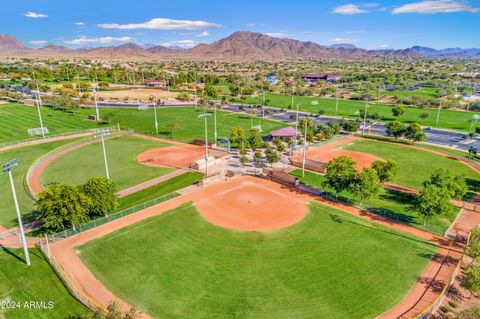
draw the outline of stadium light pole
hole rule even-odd
[[[25,258],[26,264],[30,267],[30,259],[27,245],[24,230],[19,207],[16,193],[12,174],[11,169],[18,166],[17,160],[14,159],[9,161],[2,165],[2,171],[8,173],[10,181],[12,192],[14,202],[20,231],[20,239],[23,247]]]
[[[306,157],[307,139],[307,130],[309,117],[305,117],[304,134],[304,146],[303,151],[302,168],[302,178],[305,177],[305,167]]]
[[[197,81],[197,70],[195,70],[194,77],[194,97],[195,107],[196,111],[198,109],[197,96],[197,91],[196,87]]]
[[[442,96],[440,101],[437,114],[436,119],[436,126],[438,126],[440,117],[440,114],[443,102],[443,96]]]
[[[45,132],[42,119],[41,112],[42,101],[40,96],[40,92],[38,83],[36,80],[34,72],[32,72],[33,78],[34,79],[36,83],[37,93],[36,95],[37,99],[37,110],[39,118],[40,126],[41,126],[42,138],[45,139]]]
[[[98,105],[96,92],[96,88],[94,87],[92,90],[95,104],[96,114],[96,120],[97,122],[100,121],[100,117]]]
[[[152,99],[152,106],[154,110],[154,123],[156,131],[157,136],[159,134],[158,127],[158,122],[156,108],[156,104],[154,99],[155,97],[154,95],[150,95],[150,96]]]
[[[217,120],[216,111],[217,107],[215,106],[221,101],[217,100],[212,100],[209,102],[213,103],[214,111],[214,138],[215,144],[217,141]]]
[[[295,128],[296,132],[298,130],[299,116],[299,106],[301,106],[301,103],[297,103],[296,108],[296,119]],[[295,143],[296,145],[296,140]]]
[[[339,96],[338,91],[337,89],[336,96],[336,109],[335,114],[339,113],[338,112],[339,100]]]
[[[94,136],[97,134],[100,134],[101,136],[102,147],[104,160],[106,175],[107,179],[110,180],[109,170],[108,166],[108,162],[107,158],[105,145],[104,138],[104,134],[109,132],[110,131],[105,129],[101,129],[93,132]]]
[[[368,101],[365,105],[364,120],[363,119],[362,135],[366,134],[365,133],[366,123],[367,114],[369,105],[368,106]]]
[[[208,175],[208,136],[207,123],[207,119],[212,116],[208,113],[205,113],[200,115],[199,114],[198,118],[202,118],[204,119],[205,131],[205,175]]]

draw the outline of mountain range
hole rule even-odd
[[[328,46],[323,46],[313,42],[282,38],[276,38],[260,33],[242,31],[234,33],[227,37],[210,44],[200,44],[187,50],[177,47],[168,47],[150,44],[142,45],[131,43],[115,46],[92,48],[71,49],[64,46],[49,45],[36,49],[29,48],[16,39],[8,35],[0,35],[0,56],[29,57],[49,57],[103,59],[136,60],[152,60],[169,59],[198,60],[205,61],[212,60],[238,62],[259,60],[266,61],[292,59],[352,58],[393,56],[398,57],[422,57],[476,59],[480,58],[480,49],[449,48],[440,50],[419,46],[398,50],[366,50],[347,43]]]

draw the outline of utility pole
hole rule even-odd
[[[8,173],[10,181],[12,192],[18,223],[19,228],[20,232],[20,240],[23,247],[25,259],[27,266],[30,266],[30,259],[27,245],[24,230],[22,221],[19,207],[16,193],[11,169],[18,166],[17,160],[13,159],[2,165],[2,171]]]
[[[42,138],[45,139],[45,132],[43,124],[43,122],[41,114],[41,110],[42,102],[40,94],[39,85],[35,78],[34,72],[32,72],[33,78],[36,83],[37,93],[37,108],[39,119],[40,124],[41,128]]]

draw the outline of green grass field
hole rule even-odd
[[[160,137],[188,142],[196,139],[204,139],[204,121],[197,116],[205,111],[200,108],[196,111],[194,107],[180,107],[176,108],[159,108],[157,111]],[[34,107],[17,104],[0,105],[0,143],[31,138],[27,133],[27,128],[39,127],[37,111]],[[45,125],[52,134],[81,130],[99,127],[97,123],[86,119],[96,111],[92,108],[84,108],[77,111],[75,115],[65,112],[44,107],[42,111]],[[154,117],[154,110],[140,111],[135,108],[100,108],[100,114],[113,113],[114,118],[110,126],[119,124],[123,127],[147,134],[155,134]],[[252,121],[249,116],[217,111],[217,129],[219,136],[230,137],[231,127],[240,126],[249,130]],[[286,126],[285,124],[268,120],[254,119],[253,125],[261,124],[265,135],[272,130]],[[208,125],[209,139],[213,140],[214,119],[212,113],[212,117],[208,119]],[[178,126],[173,130],[168,126],[174,122]]]
[[[339,103],[338,113],[335,113],[336,100],[334,99],[313,97],[295,96],[293,108],[295,110],[298,103],[303,104],[298,108],[302,111],[316,113],[321,109],[324,110],[326,115],[359,118],[355,114],[358,110],[365,108],[365,102],[346,100],[340,100]],[[468,131],[471,125],[470,121],[475,113],[450,110],[442,110],[438,127],[463,131]],[[422,108],[416,107],[405,107],[406,111],[398,120],[405,123],[417,122],[423,125],[435,127],[435,123],[437,114],[437,109]],[[384,121],[392,121],[396,119],[391,113],[392,105],[370,103],[369,109],[368,113],[377,113],[382,117]],[[291,103],[291,96],[287,96],[281,94],[267,93],[267,97],[270,101],[268,105],[274,107],[287,108]],[[239,100],[239,102],[251,104],[262,104],[262,96],[260,95],[254,98],[248,98],[244,100]],[[429,117],[423,122],[419,116],[424,113],[429,114]],[[311,105],[311,101],[318,101],[319,105]]]
[[[12,103],[8,104],[0,105],[0,143],[31,138],[27,133],[28,128],[36,128],[40,127],[38,115],[36,107],[22,105]],[[43,125],[49,130],[50,134],[55,134],[83,130],[99,126],[95,122],[87,120],[86,116],[82,116],[55,110],[44,107],[42,110]]]
[[[447,170],[456,175],[459,175],[465,178],[471,191],[478,191],[478,186],[480,183],[480,175],[469,167],[459,162],[455,159],[446,157],[426,151],[411,148],[398,144],[384,143],[367,140],[361,140],[352,142],[342,146],[342,149],[375,155],[385,160],[392,159],[396,161],[399,165],[399,169],[393,183],[416,189],[420,189],[424,181],[428,180],[431,174],[436,170],[441,168]]]
[[[72,297],[43,257],[38,249],[30,249],[31,266],[27,267],[23,261],[23,250],[11,250],[0,248],[0,263],[2,271],[0,271],[0,301],[3,305],[0,309],[0,318],[5,319],[64,319],[87,315],[89,311],[85,307]],[[24,307],[24,303],[29,301],[45,302],[48,306],[48,301],[53,303],[53,309],[29,309]],[[20,302],[21,309],[6,309],[3,303],[8,301],[15,302]]]
[[[202,179],[203,175],[204,174],[192,172],[188,172],[181,175],[172,178],[168,180],[143,190],[124,197],[119,199],[120,205],[117,210],[121,210],[139,204],[143,203],[150,200],[158,198],[164,195],[166,195],[196,183]]]
[[[432,98],[436,98],[440,96],[440,89],[434,88],[423,88],[413,91],[389,91],[381,92],[380,95],[383,96],[404,97],[417,97]]]
[[[147,166],[139,163],[135,160],[137,155],[149,149],[165,147],[170,145],[165,143],[132,136],[124,136],[105,140],[105,145],[109,166],[110,179],[116,184],[118,191],[165,174],[174,170],[174,168],[164,168]],[[77,149],[63,155],[54,160],[49,166],[47,166],[41,177],[42,186],[54,182],[69,184],[83,184],[88,178],[98,176],[105,176],[105,169],[101,143],[97,142]]]
[[[413,211],[410,207],[414,200],[414,196],[396,191],[385,189],[376,197],[368,200],[364,200],[360,203],[359,199],[354,195],[349,192],[344,191],[339,194],[340,199],[345,199],[353,205],[359,205],[369,211],[395,219],[398,218],[417,228],[424,229],[437,234],[443,235],[445,231],[454,220],[460,209],[454,205],[450,205],[450,210],[442,215],[436,215],[428,219],[427,225],[423,226],[423,218]],[[305,172],[305,177],[301,178],[301,170],[293,170],[290,174],[297,177],[302,183],[328,192],[333,196],[336,192],[323,184],[326,181],[325,176],[310,172]]]
[[[33,201],[28,195],[24,187],[24,179],[29,167],[37,158],[46,153],[65,144],[71,143],[79,139],[73,139],[36,145],[4,151],[0,151],[0,165],[12,159],[17,159],[19,166],[13,169],[12,172],[20,208],[23,215],[30,215],[33,209]],[[8,174],[2,173],[0,175],[0,225],[9,228],[17,225],[15,211]],[[24,221],[31,219],[27,216]]]
[[[396,304],[410,289],[436,249],[432,245],[336,210],[311,203],[309,214],[298,224],[273,232],[238,232],[217,227],[202,219],[192,204],[187,204],[171,211],[127,227],[78,247],[80,257],[107,288],[119,297],[138,306],[152,316],[161,318],[372,318]]]

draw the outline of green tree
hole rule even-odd
[[[468,245],[466,249],[466,254],[472,258],[476,260],[480,258],[480,226],[476,226],[478,227],[473,228],[470,234],[470,240]]]
[[[404,134],[406,138],[412,140],[413,142],[424,141],[427,137],[420,125],[416,123],[412,123],[405,129],[405,133]]]
[[[444,189],[437,187],[436,185],[428,184],[423,187],[416,199],[414,205],[413,209],[419,214],[424,217],[424,225],[426,225],[427,218],[432,216],[436,214],[441,214],[448,211],[450,203],[450,197],[448,191]]]
[[[279,154],[274,150],[270,148],[269,147],[266,151],[265,155],[266,155],[267,162],[271,164],[272,168],[273,166],[273,164],[278,162],[279,160]]]
[[[464,275],[461,281],[461,286],[468,290],[472,293],[476,294],[480,293],[480,266],[476,264],[473,263],[468,266],[464,273]]]
[[[402,136],[405,132],[405,127],[401,122],[397,121],[393,121],[386,124],[385,123],[386,133],[389,136],[395,137],[393,138],[396,140]]]
[[[460,176],[454,176],[448,171],[444,169],[438,169],[431,175],[429,180],[424,183],[426,185],[430,184],[446,190],[448,193],[450,198],[454,198],[461,199],[467,192],[468,188],[464,178]]]
[[[429,118],[429,114],[427,113],[423,113],[419,116],[420,118],[422,123],[427,119]]]
[[[354,180],[357,173],[355,167],[355,163],[351,157],[347,156],[339,156],[329,161],[325,166],[326,173],[325,176],[326,179],[325,184],[335,190],[337,194],[344,190],[348,189]]]
[[[38,199],[36,203],[36,207],[40,213],[39,219],[43,221],[46,228],[52,229],[58,231],[64,230],[67,227],[72,226],[75,230],[75,225],[78,224],[83,223],[89,220],[88,211],[92,204],[91,199],[81,191],[78,187],[66,185],[53,184],[46,187],[43,191],[38,194]]]
[[[455,318],[458,319],[479,319],[480,317],[480,306],[477,305],[459,312]]]
[[[369,199],[376,196],[381,192],[382,188],[379,178],[375,170],[371,168],[365,168],[360,173],[356,175],[353,182],[350,187],[351,192],[360,198],[360,203],[365,199]]]
[[[258,129],[251,129],[250,131],[250,135],[249,142],[252,149],[253,150],[255,150],[263,146],[263,141],[260,134]]]
[[[141,316],[141,311],[136,308],[131,308],[126,312],[122,312],[122,311],[118,303],[114,302],[108,303],[107,309],[108,313],[105,313],[103,310],[99,309],[95,311],[86,318],[91,319],[137,319]]]
[[[205,100],[213,100],[218,98],[218,93],[214,87],[209,85],[206,85],[204,88],[203,92],[203,96]]]
[[[91,203],[88,209],[88,213],[90,217],[97,216],[105,216],[114,212],[117,207],[118,207],[119,203],[116,193],[115,185],[110,181],[103,177],[95,177],[87,180],[86,183],[80,186],[81,191],[90,199]]]
[[[394,117],[398,117],[404,114],[405,112],[405,108],[402,106],[396,106],[392,108],[392,113]]]
[[[397,162],[393,160],[381,161],[383,160],[377,160],[372,163],[371,168],[376,171],[377,174],[379,179],[380,183],[383,184],[386,182],[391,182],[395,177],[398,170],[399,166]]]

